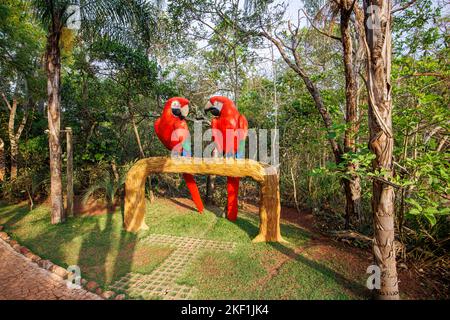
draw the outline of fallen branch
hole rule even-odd
[[[367,242],[372,242],[373,239],[369,237],[359,233],[355,231],[349,230],[338,230],[334,231],[330,231],[329,233],[330,235],[339,239],[352,239],[359,240]]]

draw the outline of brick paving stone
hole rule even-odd
[[[50,272],[41,268],[36,264],[27,259],[13,249],[4,241],[0,239],[0,300],[52,300],[56,299],[77,300],[100,300],[100,297],[83,289],[72,289],[68,288],[64,280]]]

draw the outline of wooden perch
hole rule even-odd
[[[262,164],[256,161],[247,159],[243,160],[216,158],[205,159],[195,158],[183,158],[153,157],[140,160],[130,169],[127,175],[125,185],[125,201],[124,226],[127,231],[132,232],[148,229],[148,226],[145,224],[144,217],[146,211],[145,190],[145,181],[148,176],[153,173],[185,173],[205,175],[214,175],[238,177],[250,177],[259,183],[261,187],[260,198],[260,209],[259,211],[260,219],[259,233],[252,242],[284,242],[280,233],[280,195],[279,190],[278,175],[274,167]]]

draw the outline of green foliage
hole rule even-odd
[[[450,192],[450,167],[449,163],[450,157],[448,153],[429,152],[424,154],[416,159],[407,159],[405,166],[409,172],[413,172],[412,176],[407,176],[399,181],[403,187],[411,187],[411,197],[405,200],[411,206],[406,217],[412,219],[416,219],[421,216],[427,219],[431,226],[434,226],[440,217],[450,214],[450,209],[445,198]]]
[[[125,173],[122,173],[117,179],[112,173],[108,172],[104,172],[102,176],[84,192],[83,197],[83,203],[85,203],[95,194],[98,198],[101,193],[106,200],[109,205],[114,204],[116,194],[120,191],[123,186],[125,182]]]

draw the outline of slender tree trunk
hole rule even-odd
[[[127,100],[127,104],[130,117],[133,130],[139,150],[141,160],[145,158],[145,155],[143,147],[141,141],[139,133],[135,120],[134,114],[132,111],[132,105],[130,99],[128,96]],[[154,202],[154,194],[152,188],[151,180],[150,175],[147,179],[149,194],[149,199],[150,203]]]
[[[210,204],[214,204],[214,200],[215,182],[216,176],[214,175],[209,175],[207,176],[206,187],[206,203]],[[212,157],[214,158],[218,156],[218,154],[217,149],[214,149],[212,153]]]
[[[16,138],[14,125],[15,123],[15,119],[17,108],[17,100],[13,98],[13,102],[11,107],[10,108],[9,120],[8,127],[8,131],[10,143],[10,176],[11,180],[13,180],[17,178],[17,166],[18,148],[18,144]]]
[[[206,187],[206,203],[211,204],[213,204],[214,203],[213,196],[215,184],[215,176],[213,175],[209,175],[207,176]]]
[[[130,117],[131,122],[133,131],[138,145],[141,159],[145,158],[145,154],[143,149],[139,133],[135,120],[134,114],[132,110],[132,103],[129,96],[127,96],[127,106]]]
[[[6,169],[6,165],[4,147],[5,145],[3,139],[0,138],[0,182],[5,181]]]
[[[17,179],[18,169],[19,145],[19,140],[23,130],[27,121],[28,113],[26,109],[24,115],[20,124],[16,132],[15,127],[15,122],[17,110],[17,99],[14,98],[11,105],[8,100],[4,93],[2,93],[2,97],[7,106],[9,110],[8,133],[9,138],[10,142],[10,154],[11,158],[10,163],[10,176],[12,180]]]
[[[357,79],[357,75],[354,68],[353,51],[353,46],[350,28],[350,19],[353,9],[354,0],[342,0],[340,9],[341,17],[340,21],[341,39],[343,50],[343,57],[345,76],[346,113],[345,118],[347,126],[344,137],[344,152],[356,152],[356,138],[359,130],[358,121],[358,103],[357,98],[358,92]],[[349,162],[347,164],[347,173],[351,176],[343,181],[346,198],[346,228],[350,228],[350,220],[356,218],[359,223],[361,215],[361,189],[359,176],[355,173],[357,169],[357,165]]]
[[[374,170],[384,170],[387,179],[393,175],[393,146],[391,84],[391,10],[392,4],[390,0],[364,0],[364,7],[367,54],[367,71],[368,75],[367,88],[369,99],[369,115],[370,148],[376,157],[373,163]],[[378,299],[399,299],[398,283],[396,267],[396,254],[394,240],[394,192],[393,187],[378,180],[374,180],[373,187],[372,205],[374,229],[374,238],[373,249],[375,261],[381,272],[381,287],[375,292]]]
[[[15,138],[12,138],[10,141],[10,148],[11,160],[10,167],[10,176],[11,180],[13,180],[17,178],[18,169],[17,168],[17,163],[19,151],[18,146],[18,144]]]
[[[56,224],[65,221],[63,201],[61,159],[60,128],[60,83],[61,67],[59,43],[61,32],[60,22],[55,17],[53,23],[50,28],[47,40],[46,54],[45,58],[47,77],[48,111],[49,139],[50,162],[51,198],[51,223]]]
[[[66,216],[70,217],[73,216],[74,199],[73,182],[73,133],[72,128],[66,126],[66,142],[67,150],[66,148],[67,158],[67,187],[66,192],[67,202],[66,209],[67,207]]]
[[[132,115],[131,114],[131,119],[132,125],[136,140],[138,145],[141,158],[145,158],[145,154],[143,149],[140,137],[137,126],[135,122],[134,116]]]

